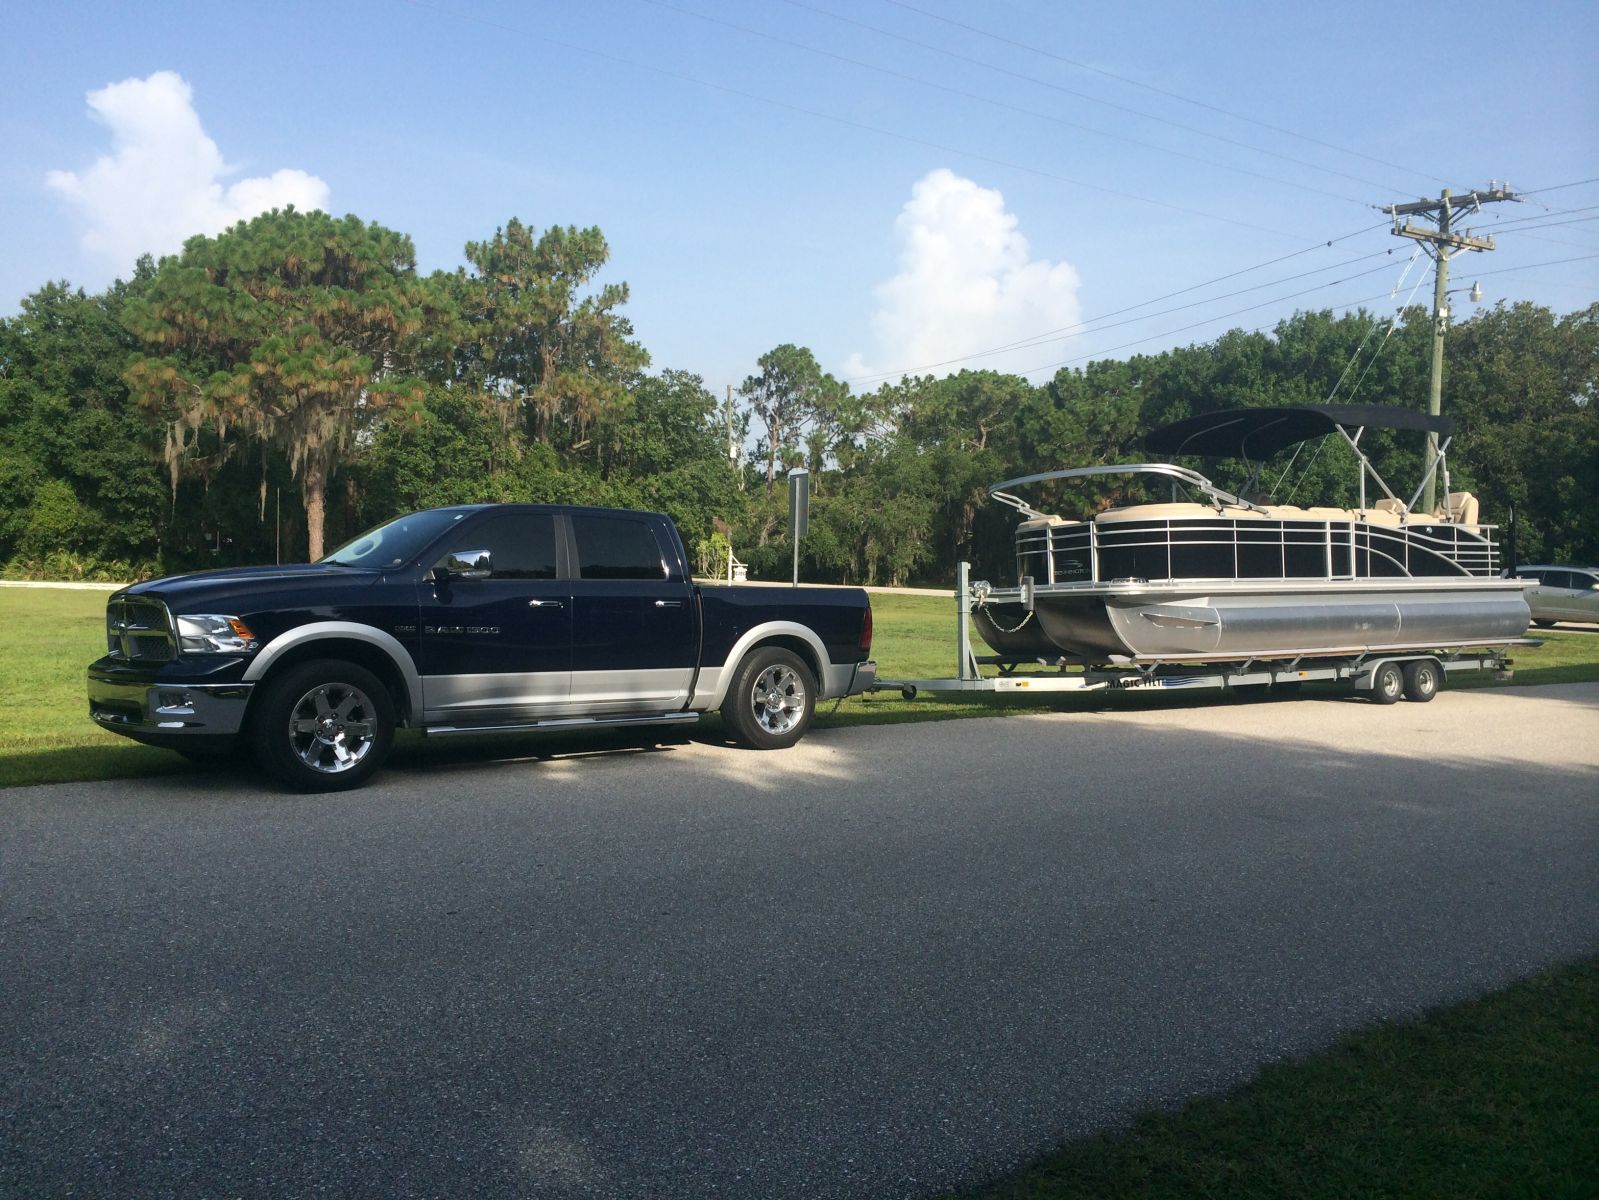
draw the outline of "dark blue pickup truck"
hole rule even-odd
[[[818,700],[860,693],[873,683],[871,608],[865,592],[852,588],[706,587],[693,584],[677,528],[663,515],[586,507],[512,504],[438,508],[400,517],[354,538],[316,564],[214,571],[142,582],[113,594],[107,606],[107,654],[88,668],[89,713],[103,728],[196,758],[248,747],[275,778],[300,791],[326,791],[358,786],[380,767],[400,725],[439,734],[692,721],[718,708],[733,739],[754,748],[782,749],[804,736]]]

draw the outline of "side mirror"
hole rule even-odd
[[[435,566],[433,573],[435,579],[441,580],[450,579],[471,580],[488,578],[492,572],[492,559],[489,550],[470,549],[453,551],[445,555]]]

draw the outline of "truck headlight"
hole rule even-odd
[[[253,652],[260,642],[246,624],[236,616],[208,614],[179,615],[176,619],[181,652],[208,654],[237,654]]]

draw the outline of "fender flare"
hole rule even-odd
[[[717,708],[723,703],[737,665],[756,644],[778,637],[791,637],[803,641],[812,650],[818,670],[818,688],[825,694],[827,690],[827,673],[830,662],[828,652],[818,635],[808,627],[795,622],[777,621],[763,623],[750,629],[739,638],[721,666],[702,670],[689,706],[697,710],[706,711]]]
[[[276,637],[258,652],[243,676],[244,681],[255,682],[263,678],[274,662],[289,650],[314,642],[335,639],[359,641],[379,649],[393,662],[406,686],[411,713],[420,715],[424,709],[421,678],[410,653],[394,636],[373,626],[347,621],[322,621],[299,626]]]

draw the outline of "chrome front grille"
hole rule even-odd
[[[121,597],[108,601],[106,618],[108,654],[132,661],[161,662],[174,660],[176,654],[176,639],[166,607],[161,601],[139,597]]]

